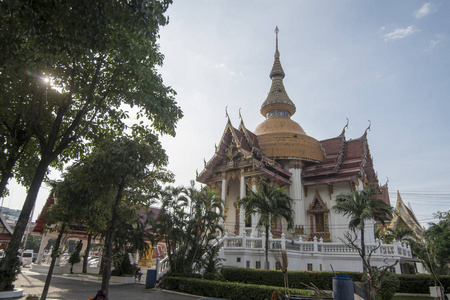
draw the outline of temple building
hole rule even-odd
[[[422,240],[425,229],[421,226],[416,217],[411,207],[406,206],[403,201],[399,191],[397,191],[397,200],[394,215],[388,227],[393,230],[400,229],[408,229],[414,232],[414,238],[418,241]]]
[[[225,204],[225,213],[224,228],[227,233],[223,254],[226,259],[226,266],[257,267],[261,265],[262,251],[255,251],[250,239],[261,237],[262,233],[256,227],[258,216],[253,215],[251,220],[244,220],[244,215],[237,203],[251,190],[256,191],[256,183],[263,178],[275,186],[284,187],[289,196],[294,200],[294,230],[286,230],[285,222],[272,223],[271,238],[275,247],[291,250],[289,258],[298,258],[298,262],[290,263],[292,269],[305,270],[328,270],[331,262],[335,261],[341,254],[332,252],[306,256],[294,249],[305,249],[302,243],[316,243],[317,249],[324,249],[323,245],[342,244],[341,238],[348,229],[348,219],[331,211],[335,198],[338,194],[361,190],[368,185],[375,185],[382,191],[380,198],[390,205],[387,187],[379,184],[370,152],[367,134],[369,127],[357,139],[346,139],[345,130],[349,123],[333,137],[320,141],[308,135],[300,125],[292,119],[296,111],[296,106],[288,95],[283,83],[285,73],[281,64],[278,46],[278,27],[276,31],[276,46],[273,66],[270,72],[271,86],[267,97],[262,103],[260,112],[265,119],[253,131],[247,128],[240,114],[240,123],[238,127],[234,127],[229,117],[222,135],[212,158],[205,162],[204,168],[197,176],[197,181],[220,191]],[[339,270],[357,271],[363,268],[356,254],[356,261],[349,263],[349,256],[340,262],[334,262]],[[366,222],[366,244],[375,244],[374,222]],[[275,251],[271,260],[275,266]]]
[[[204,169],[197,177],[197,181],[222,191],[222,197],[225,201],[226,220],[225,227],[229,234],[239,235],[245,232],[255,234],[256,219],[246,223],[236,201],[245,196],[249,189],[254,189],[258,180],[265,179],[277,185],[286,187],[290,197],[294,200],[295,220],[295,230],[288,235],[302,235],[310,239],[315,236],[326,241],[336,241],[336,236],[342,236],[342,232],[346,230],[347,226],[340,215],[334,215],[329,211],[333,204],[333,198],[338,194],[360,189],[369,184],[379,185],[373,166],[367,138],[367,130],[357,139],[347,140],[345,134],[346,126],[338,136],[321,141],[307,135],[301,126],[290,118],[296,113],[296,106],[289,97],[283,84],[284,73],[280,60],[277,35],[276,49],[274,62],[270,75],[272,82],[268,96],[262,104],[260,112],[266,119],[252,131],[246,128],[242,119],[238,128],[234,127],[229,119],[214,155],[205,165]],[[280,236],[283,230],[281,225],[271,229],[274,236]]]

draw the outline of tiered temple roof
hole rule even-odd
[[[291,175],[288,171],[284,170],[283,166],[270,158],[263,155],[259,143],[257,136],[252,132],[246,128],[242,119],[238,130],[233,126],[229,118],[221,139],[212,158],[207,163],[205,160],[205,166],[202,172],[197,175],[197,181],[204,183],[210,183],[218,179],[223,174],[214,174],[214,172],[220,173],[227,170],[238,168],[239,163],[236,158],[240,158],[242,164],[250,165],[254,172],[261,172],[273,179],[277,181],[282,185],[291,185],[290,179]]]
[[[367,130],[360,138],[347,141],[345,137],[345,127],[343,131],[338,137],[320,141],[320,143],[325,153],[324,159],[318,163],[307,162],[303,170],[302,177],[304,186],[310,186],[320,184],[330,184],[338,182],[349,182],[353,180],[362,180],[367,184],[373,184],[378,185],[378,180],[375,172],[373,168],[373,163],[368,144],[367,137]]]
[[[420,224],[417,219],[413,211],[409,207],[405,205],[398,190],[397,192],[397,201],[395,209],[395,213],[393,218],[390,224],[389,228],[395,229],[400,228],[407,228],[412,230],[415,234],[415,238],[418,240],[422,239],[423,233],[424,233],[424,229]]]

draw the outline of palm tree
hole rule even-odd
[[[243,198],[239,201],[239,205],[245,210],[245,219],[248,221],[253,214],[258,213],[259,217],[257,225],[258,228],[265,227],[265,268],[268,269],[268,249],[269,229],[272,223],[282,218],[286,219],[287,225],[287,229],[292,229],[294,221],[293,218],[294,213],[292,209],[293,201],[285,192],[283,188],[279,188],[272,186],[270,186],[268,182],[264,180],[260,180],[258,183],[257,192],[250,191],[250,195]]]
[[[392,207],[380,200],[376,198],[377,191],[373,185],[369,185],[363,191],[356,191],[352,193],[340,194],[336,197],[336,204],[331,208],[334,212],[350,218],[349,228],[355,232],[360,231],[362,258],[364,261],[365,257],[365,243],[364,239],[365,221],[373,219],[380,222],[384,225],[384,221],[393,215]]]

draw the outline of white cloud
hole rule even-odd
[[[212,68],[219,70],[221,70],[225,72],[225,73],[234,77],[236,76],[241,77],[243,77],[243,74],[241,72],[237,73],[231,70],[226,64],[222,63],[217,63],[213,65],[212,64]]]
[[[384,35],[384,40],[385,42],[399,39],[402,39],[413,34],[414,33],[418,31],[413,25],[411,25],[405,28],[398,28],[391,32]]]
[[[433,7],[432,7],[430,2],[428,2],[424,4],[419,10],[415,11],[414,16],[418,19],[422,18],[426,16],[432,12],[434,11]]]
[[[430,50],[434,48],[436,46],[442,41],[446,39],[446,36],[443,34],[435,34],[435,38],[430,41],[430,43],[429,47],[426,48],[426,50]]]

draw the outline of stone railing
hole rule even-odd
[[[275,239],[269,236],[269,250],[279,250],[283,249],[290,251],[307,253],[338,254],[357,254],[357,250],[348,246],[344,243],[340,243],[324,242],[322,238],[314,237],[313,241],[305,241],[300,238],[299,240],[290,240],[286,239],[283,233],[280,239]],[[265,249],[265,234],[263,233],[261,237],[248,237],[245,233],[241,236],[237,237],[230,237],[226,234],[222,239],[224,248],[227,249],[239,248],[244,249]],[[393,244],[383,244],[377,240],[375,244],[366,244],[366,253],[368,254],[373,250],[373,255],[392,255],[400,257],[412,257],[411,249],[407,246],[394,240]]]

